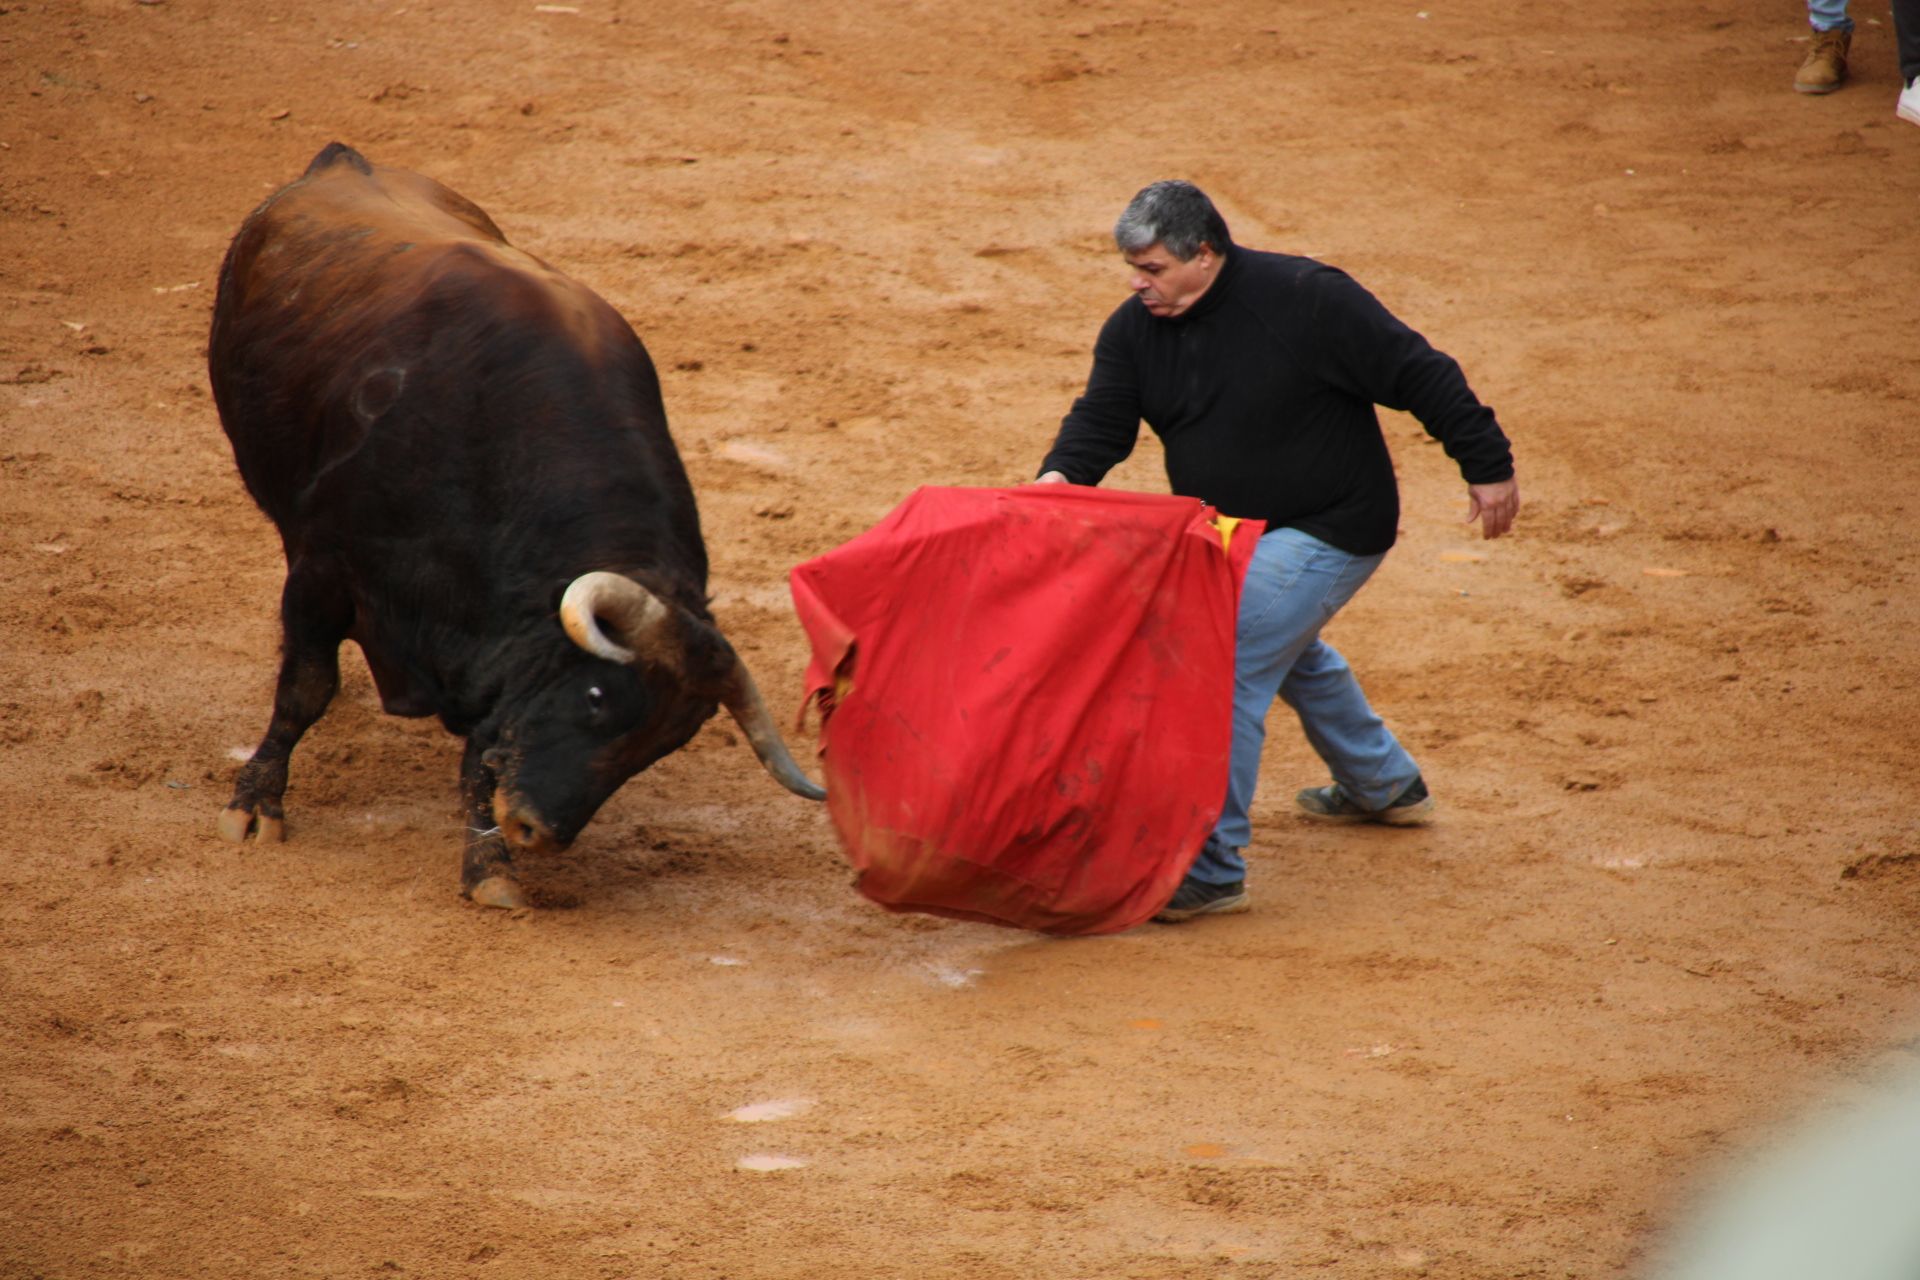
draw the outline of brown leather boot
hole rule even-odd
[[[1811,46],[1795,77],[1794,86],[1798,92],[1810,94],[1828,94],[1840,87],[1847,75],[1847,59],[1850,46],[1851,32],[1843,28],[1824,31],[1813,31]]]

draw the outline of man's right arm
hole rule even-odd
[[[1131,452],[1138,437],[1141,415],[1136,363],[1124,334],[1123,308],[1108,319],[1099,336],[1086,389],[1063,419],[1052,447],[1041,465],[1039,480],[1094,485]]]

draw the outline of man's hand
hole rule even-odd
[[[1035,479],[1032,483],[1070,483],[1061,471],[1053,470],[1044,473]]]
[[[1520,507],[1517,477],[1493,484],[1469,485],[1469,509],[1464,523],[1471,524],[1477,519],[1481,520],[1484,539],[1497,538],[1508,532]]]

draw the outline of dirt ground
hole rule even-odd
[[[1610,1277],[1636,1274],[1728,1157],[1766,1143],[1789,1117],[1917,1053],[1916,590],[1920,130],[1896,120],[1892,25],[1879,5],[1856,5],[1855,81],[1828,99],[1793,94],[1805,12],[1789,0],[1658,3],[1039,0],[1022,4],[437,0],[332,4],[4,0],[0,34],[0,808],[19,820],[0,886],[0,1277],[78,1277]],[[485,206],[513,240],[602,291],[648,341],[709,531],[716,613],[783,712],[797,704],[806,646],[785,594],[786,570],[866,528],[921,483],[1012,484],[1028,477],[1085,374],[1094,331],[1125,287],[1106,229],[1135,188],[1167,175],[1209,187],[1241,240],[1341,264],[1459,360],[1515,440],[1526,506],[1511,539],[1470,540],[1459,477],[1409,418],[1385,415],[1407,509],[1399,548],[1330,632],[1423,765],[1443,808],[1426,830],[1322,830],[1290,815],[1292,791],[1323,779],[1293,724],[1277,718],[1257,814],[1252,914],[1077,942],[882,912],[855,894],[823,812],[778,790],[719,724],[616,795],[572,850],[530,869],[547,909],[503,914],[458,897],[457,742],[432,723],[386,718],[354,653],[341,698],[294,758],[286,845],[224,845],[213,822],[271,704],[281,563],[275,534],[243,494],[205,388],[204,337],[220,254],[245,213],[333,138],[436,177]],[[1151,437],[1109,484],[1165,488]]]

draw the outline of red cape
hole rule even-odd
[[[1110,933],[1145,921],[1169,899],[1219,816],[1227,781],[1239,586],[1262,524],[1224,520],[1198,500],[1062,485],[1029,485],[1011,489],[921,488],[868,533],[792,570],[795,607],[813,645],[806,698],[822,707],[821,756],[831,817],[864,894],[883,906],[1065,934]]]

